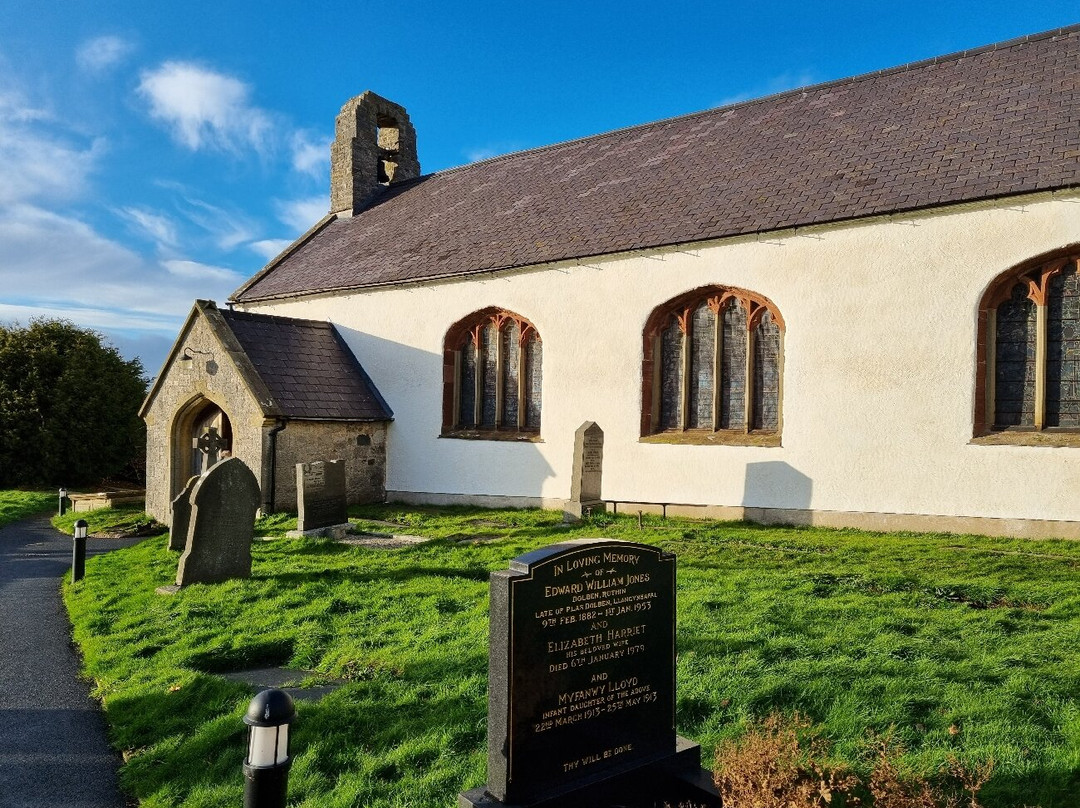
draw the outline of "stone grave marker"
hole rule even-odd
[[[700,748],[675,733],[675,556],[650,546],[602,538],[558,543],[512,560],[509,569],[491,575],[487,786],[458,796],[461,808],[508,806],[600,806],[615,793],[641,792],[642,785],[678,780],[661,798],[674,801],[689,790],[698,805],[719,805],[700,766]]]
[[[236,578],[250,577],[251,567],[251,546],[255,516],[261,500],[261,491],[255,475],[239,458],[232,457],[218,462],[198,479],[190,495],[191,513],[185,548],[179,562],[176,583],[180,587],[194,583],[214,583]]]
[[[296,464],[296,473],[298,514],[297,531],[290,531],[289,535],[308,535],[348,528],[345,475],[345,463],[339,460]]]
[[[171,519],[168,543],[168,550],[181,551],[185,549],[190,520],[191,506],[190,496],[200,477],[197,475],[190,478],[181,492],[173,501],[171,507]]]
[[[575,439],[570,500],[564,508],[564,518],[570,521],[580,520],[587,512],[603,512],[606,506],[601,497],[601,483],[602,473],[604,432],[595,422],[588,421],[582,424],[575,433]]]

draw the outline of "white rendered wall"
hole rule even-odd
[[[1058,194],[943,210],[937,213],[717,242],[704,246],[564,264],[495,276],[251,306],[249,310],[335,322],[396,414],[388,436],[387,490],[405,492],[566,499],[569,495],[574,430],[584,421],[595,420],[605,431],[603,494],[605,499],[771,508],[1080,521],[1080,448],[972,445],[977,307],[987,284],[1013,265],[1080,240],[1080,196]],[[746,288],[772,299],[785,319],[782,447],[640,444],[642,329],[652,309],[680,293],[709,283]],[[533,321],[543,340],[542,443],[514,443],[440,438],[443,336],[450,324],[485,306],[502,306]]]

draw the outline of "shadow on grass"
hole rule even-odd
[[[206,673],[214,673],[231,672],[248,668],[281,666],[287,663],[294,653],[294,642],[290,638],[262,643],[256,643],[235,648],[216,649],[192,654],[181,664],[185,666]]]
[[[1014,808],[1018,806],[1037,806],[1041,808],[1071,808],[1076,805],[1077,796],[1080,792],[1080,766],[1069,767],[1061,766],[1042,766],[1024,773],[1011,774],[997,771],[979,793],[980,803],[987,808]]]
[[[298,803],[308,799],[320,805],[338,786],[361,795],[360,805],[386,798],[387,789],[397,787],[414,794],[415,782],[428,779],[433,768],[442,768],[451,781],[437,799],[423,799],[415,804],[452,804],[457,792],[481,783],[464,782],[484,756],[486,735],[486,698],[484,670],[485,656],[478,653],[453,665],[475,672],[460,676],[454,688],[446,688],[447,665],[434,659],[411,666],[408,679],[386,673],[369,680],[350,683],[319,701],[299,703],[291,743],[296,769],[301,770],[290,788],[290,802]],[[239,804],[242,788],[241,765],[245,753],[247,729],[240,719],[253,692],[244,685],[198,673],[192,682],[174,691],[113,698],[107,706],[111,724],[126,728],[115,741],[129,752],[120,776],[124,789],[142,800],[181,805],[194,789],[216,789],[222,798],[213,804]]]
[[[334,581],[361,584],[380,582],[402,582],[417,578],[431,577],[453,579],[461,579],[479,582],[487,582],[491,573],[485,568],[454,568],[417,565],[394,569],[386,569],[368,573],[355,573],[342,570],[333,570]],[[284,585],[295,586],[310,583],[323,583],[326,579],[327,573],[323,571],[306,572],[258,573],[253,573],[252,580],[276,581]]]

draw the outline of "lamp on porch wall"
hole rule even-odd
[[[213,358],[213,352],[205,351],[194,349],[186,346],[179,360],[180,366],[185,370],[190,370],[193,366],[194,360],[196,354],[206,356]]]

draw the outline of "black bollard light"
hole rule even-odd
[[[84,577],[87,535],[88,523],[83,519],[78,519],[74,525],[74,532],[72,566],[72,583],[76,583]]]
[[[59,488],[59,507],[58,511],[60,516],[64,516],[66,514],[67,506],[67,497],[68,493],[66,488]]]
[[[289,725],[295,717],[295,708],[291,697],[280,689],[269,689],[261,692],[251,701],[243,720],[250,727],[247,757],[243,765],[245,783],[243,808],[285,808],[287,797],[288,775],[291,764],[289,749]]]

